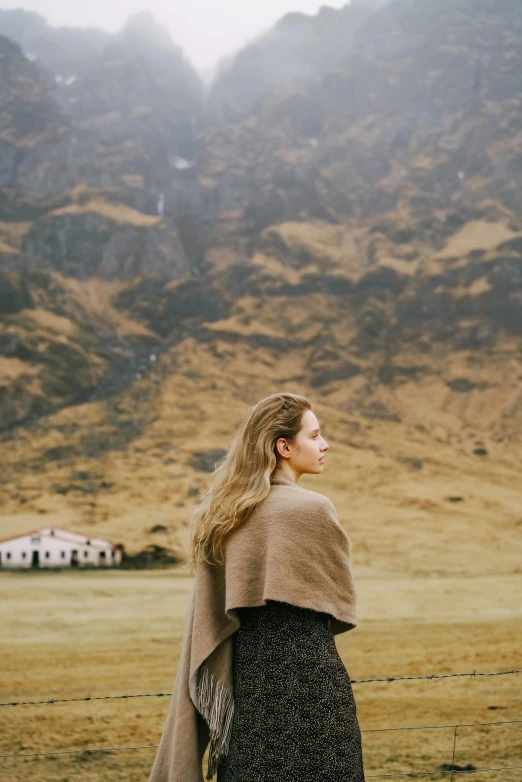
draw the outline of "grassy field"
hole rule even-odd
[[[174,570],[144,572],[0,573],[2,615],[0,702],[147,694],[155,697],[1,707],[0,712],[0,754],[81,750],[75,753],[0,759],[0,779],[5,782],[146,782],[155,756],[155,748],[120,750],[116,747],[158,745],[177,668],[192,577]],[[520,641],[522,634],[522,576],[386,578],[356,573],[359,599],[359,627],[336,638],[338,650],[352,680],[469,672],[486,673],[522,668]],[[429,726],[522,719],[522,674],[490,677],[471,677],[353,684],[362,734],[366,776],[436,770],[453,759],[454,728],[381,731],[377,729]],[[459,766],[489,767],[522,765],[522,724],[458,727],[455,761]],[[522,781],[522,769],[482,772],[472,778],[492,782]],[[450,780],[451,774],[431,774],[430,780]],[[103,752],[87,753],[85,748],[110,748]]]

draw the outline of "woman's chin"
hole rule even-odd
[[[324,463],[319,462],[314,465],[312,465],[308,468],[305,470],[306,474],[318,474],[323,472],[324,467]]]

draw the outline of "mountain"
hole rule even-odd
[[[315,17],[292,13],[221,66],[208,92],[168,35],[149,15],[138,15],[96,49],[94,31],[85,31],[85,57],[62,57],[59,74],[43,43],[37,60],[30,61],[12,41],[1,39],[0,104],[5,165],[0,173],[0,411],[4,468],[0,488],[9,524],[16,526],[19,513],[73,513],[77,523],[96,523],[105,536],[125,530],[136,547],[152,540],[143,518],[169,519],[165,542],[183,542],[186,508],[223,452],[244,407],[278,388],[308,393],[331,445],[331,470],[324,475],[355,540],[376,534],[358,556],[365,567],[429,573],[435,557],[438,572],[489,572],[501,548],[508,570],[521,560],[517,529],[522,515],[516,464],[522,436],[522,143],[522,7],[512,0],[393,0],[386,2],[354,1],[340,11],[324,7]],[[36,19],[30,15],[10,33],[23,46]],[[462,545],[449,551],[446,524]],[[59,34],[44,26],[43,42]]]
[[[66,27],[54,28],[47,25],[45,18],[36,13],[18,9],[0,10],[0,33],[18,43],[30,60],[54,73],[58,73],[74,65],[79,65],[83,62],[100,55],[111,39],[111,35],[95,28],[83,29]]]
[[[342,372],[356,357],[374,360],[391,388],[432,373],[433,365],[425,366],[425,353],[467,350],[482,355],[503,344],[518,357],[522,325],[520,302],[522,172],[518,134],[521,118],[521,8],[510,0],[495,4],[467,2],[419,3],[397,0],[362,21],[358,7],[325,14],[338,20],[333,27],[341,37],[343,23],[354,32],[344,54],[332,44],[330,52],[338,64],[301,71],[300,84],[291,74],[251,105],[238,106],[237,95],[244,95],[245,61],[255,61],[263,74],[273,67],[271,34],[250,46],[215,85],[214,108],[207,121],[205,175],[213,180],[222,208],[213,230],[221,244],[235,245],[229,259],[243,281],[246,262],[236,264],[237,247],[249,264],[248,293],[266,284],[275,263],[293,270],[297,294],[325,288],[342,302],[342,341],[329,342],[329,370]],[[324,30],[324,12],[314,19],[286,18],[282,29],[315,30]],[[472,373],[446,380],[457,388],[487,388]],[[288,294],[292,287],[277,274],[264,292]],[[419,359],[407,367],[401,360],[405,347],[416,350]],[[511,398],[503,414],[497,402],[498,422],[512,412]]]
[[[199,79],[167,36],[147,16],[131,19],[122,31],[97,52],[84,47],[89,58],[80,62],[64,57],[68,47],[62,48],[62,74],[51,74],[52,61],[28,60],[17,43],[0,36],[0,143],[2,154],[0,177],[0,356],[8,374],[1,378],[0,429],[17,425],[70,404],[78,404],[115,391],[134,377],[161,337],[106,310],[106,298],[142,274],[158,274],[164,283],[197,274],[197,239],[190,239],[194,223],[181,207],[174,212],[172,205],[195,179],[192,170],[179,163],[198,154],[194,131],[202,99]],[[45,52],[57,33],[40,28],[41,52]],[[35,17],[28,14],[29,39]]]
[[[34,220],[17,240],[25,268],[34,269],[51,265],[71,276],[131,277],[142,272],[159,272],[171,280],[192,271],[199,261],[190,205],[172,210],[187,187],[194,186],[193,161],[199,152],[194,132],[202,109],[202,84],[165,31],[148,14],[133,16],[120,34],[104,41],[104,46],[83,46],[84,59],[74,55],[75,36],[61,48],[60,73],[51,73],[56,61],[44,54],[60,41],[68,41],[68,31],[46,28],[38,17],[28,13],[26,30],[21,23],[19,12],[3,12],[4,26],[19,31],[20,41],[40,42],[38,63],[24,60],[24,69],[47,101],[40,123],[48,116],[52,104],[55,118],[61,116],[61,125],[35,141],[19,162],[18,144],[7,138],[6,159],[14,159],[9,181],[4,178],[2,219]],[[85,40],[101,42],[91,30]],[[1,45],[8,50],[13,45],[4,38]]]

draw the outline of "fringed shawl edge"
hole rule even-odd
[[[215,773],[222,759],[228,752],[232,728],[234,709],[234,698],[231,692],[219,681],[215,675],[210,673],[207,665],[203,663],[196,673],[198,680],[194,705],[205,719],[209,727],[210,741],[208,760],[208,769],[206,779],[210,780]]]

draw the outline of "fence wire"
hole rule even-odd
[[[373,774],[364,774],[367,779],[390,777],[425,776],[451,774],[450,782],[452,782],[454,775],[464,773],[481,773],[489,771],[512,770],[522,769],[522,765],[494,767],[464,768],[457,766],[455,762],[457,739],[457,731],[459,727],[494,726],[522,723],[522,718],[509,720],[422,726],[410,726],[387,728],[362,729],[360,733],[399,731],[444,729],[454,728],[452,761],[449,768],[430,771],[407,771]],[[104,753],[146,749],[157,749],[159,745],[131,745],[122,747],[87,748],[75,750],[54,750],[43,752],[19,753],[0,753],[0,758],[15,758],[38,757],[92,753]],[[352,683],[385,682],[426,679],[430,680],[438,678],[493,676],[522,673],[520,669],[488,673],[473,672],[469,673],[435,675],[412,677],[388,677],[376,679],[356,680],[351,680]],[[1,703],[0,706],[35,705],[49,705],[53,703],[116,699],[125,699],[143,697],[160,697],[171,696],[172,693],[158,693],[154,694],[146,694],[92,697],[73,699],[49,699],[45,701],[34,701]]]
[[[89,696],[67,699],[51,698],[41,701],[13,701],[0,703],[0,707],[27,705],[48,705],[56,703],[64,703],[103,700],[140,698],[149,697],[171,697],[172,691],[167,693],[129,694],[125,694],[113,696]],[[497,676],[517,674],[522,673],[522,669],[512,669],[514,670],[485,673],[481,673],[474,670],[472,673],[436,674],[422,676],[398,677],[388,677],[372,679],[350,679],[351,684],[367,683],[374,682],[386,682],[390,683],[395,681],[430,680],[460,677]]]

